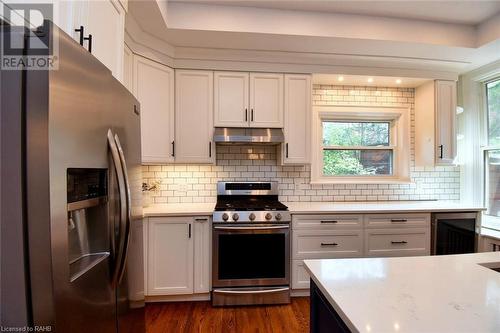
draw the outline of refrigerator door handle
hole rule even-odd
[[[128,172],[124,154],[119,138],[116,133],[114,137],[117,146],[121,164],[122,166],[123,178],[125,183],[126,205],[125,231],[123,234],[123,241],[124,245],[123,249],[122,258],[120,258],[120,268],[118,278],[118,283],[120,283],[123,277],[125,270],[128,251],[130,239],[131,229],[131,202],[130,185],[128,177]]]
[[[119,238],[117,246],[113,245],[114,251],[114,265],[111,283],[114,288],[119,283],[120,266],[121,258],[123,257],[124,247],[122,226],[127,217],[125,181],[123,176],[122,165],[115,139],[114,138],[111,129],[109,129],[107,135],[108,143],[111,153],[111,155],[116,175],[119,193],[120,211],[119,215],[120,217]],[[113,229],[111,239],[114,245],[114,231]]]

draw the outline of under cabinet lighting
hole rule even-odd
[[[372,83],[374,81],[373,78],[368,78],[367,81],[368,83]]]
[[[339,76],[338,79],[339,83],[340,82],[344,81],[344,77],[343,76]]]
[[[395,82],[397,83],[395,84],[401,84],[402,82],[402,80],[401,79],[397,79]]]

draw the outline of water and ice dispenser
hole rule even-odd
[[[67,170],[67,188],[68,240],[68,253],[70,272],[70,282],[74,281],[87,272],[100,262],[107,259],[110,255],[110,229],[108,223],[108,186],[107,182],[108,174],[108,169],[80,168],[71,168]]]

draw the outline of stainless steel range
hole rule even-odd
[[[279,304],[290,302],[290,226],[291,216],[286,206],[278,201],[278,182],[219,182],[217,202],[213,216],[213,222],[212,301],[213,305]]]

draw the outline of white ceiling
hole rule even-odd
[[[365,15],[409,19],[414,19],[449,23],[453,23],[475,25],[480,23],[500,12],[500,1],[466,0],[433,1],[395,0],[389,1],[367,0],[296,0],[292,1],[288,0],[171,0],[168,2],[197,3],[215,5],[238,6],[246,7],[280,9],[285,10],[308,11],[336,13]]]
[[[336,85],[361,86],[396,87],[415,88],[429,80],[427,79],[418,78],[398,77],[377,76],[355,75],[328,74],[313,74],[313,84]],[[370,77],[373,82],[367,82]],[[396,80],[402,80],[398,84]],[[340,77],[342,81],[339,80]]]
[[[129,0],[126,27],[130,35],[134,35],[138,43],[168,55],[179,69],[217,63],[223,70],[235,70],[244,63],[253,70],[268,70],[267,64],[281,64],[291,72],[360,74],[453,79],[457,75],[500,59],[500,1],[455,1],[412,1],[408,0],[380,1],[353,0],[349,1],[285,0],[281,1],[247,0]],[[465,22],[470,23],[443,23],[443,21]],[[487,21],[477,25],[473,25],[489,17]]]

